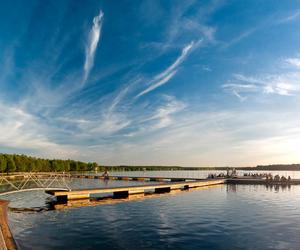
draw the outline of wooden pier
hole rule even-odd
[[[65,202],[69,200],[80,199],[85,199],[90,198],[94,195],[107,194],[109,193],[113,195],[114,198],[123,198],[127,197],[132,194],[146,193],[151,191],[155,193],[162,193],[169,192],[172,190],[186,190],[191,188],[209,186],[220,184],[224,184],[226,180],[222,179],[218,179],[210,180],[205,179],[205,180],[188,181],[184,181],[178,182],[170,181],[167,183],[159,183],[153,184],[132,186],[120,187],[109,187],[105,188],[89,189],[65,191],[57,191],[49,190],[45,192],[56,197],[58,202]]]
[[[111,175],[107,177],[109,180],[115,180],[134,181],[150,181],[163,182],[167,181],[176,182],[189,181],[202,180],[204,179],[194,178],[188,178],[164,177],[152,177],[132,176],[117,176]],[[104,179],[106,178],[100,175],[84,174],[72,174],[67,176],[67,177],[76,178],[99,179]]]
[[[162,193],[169,192],[172,190],[185,190],[196,187],[210,186],[220,184],[245,184],[260,185],[258,184],[267,185],[295,185],[300,184],[300,179],[294,179],[288,182],[269,182],[262,178],[249,178],[209,179],[185,178],[152,177],[143,177],[121,176],[109,176],[109,180],[137,181],[148,182],[150,184],[120,187],[110,187],[91,189],[69,190],[70,191],[62,190],[48,190],[45,192],[56,197],[58,203],[63,203],[69,200],[88,199],[98,195],[111,194],[115,198],[125,198],[133,194],[140,194],[152,192],[155,193]],[[71,175],[70,178],[105,179],[102,176],[96,175],[76,174],[78,175]],[[157,182],[155,183],[150,183],[151,182]]]

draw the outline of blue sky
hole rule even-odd
[[[10,153],[23,153],[41,157],[68,158],[107,164],[207,166],[253,166],[257,164],[286,163],[300,162],[300,8],[300,1],[238,1],[196,1],[160,1],[156,0],[134,1],[0,1],[0,151]]]

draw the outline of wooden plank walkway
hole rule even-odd
[[[164,181],[168,181],[175,182],[193,180],[203,180],[198,178],[194,178],[168,177],[152,177],[132,176],[119,176],[111,175],[107,178],[110,180],[116,180],[135,181],[160,181],[158,182]],[[100,175],[88,174],[71,174],[71,175],[67,177],[75,178],[79,178],[96,179],[104,179],[106,178]]]
[[[155,193],[159,193],[170,192],[171,190],[182,189],[187,189],[197,187],[212,186],[210,185],[225,184],[225,179],[213,180],[209,180],[205,179],[205,180],[175,182],[161,183],[145,185],[130,186],[122,187],[110,187],[93,189],[89,189],[65,191],[46,191],[46,193],[56,196],[58,202],[66,202],[67,200],[82,199],[86,199],[91,197],[91,195],[110,193],[112,193],[115,198],[122,198],[126,197],[131,194],[135,194],[148,192],[153,189]]]

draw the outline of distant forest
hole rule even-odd
[[[155,170],[173,170],[186,169],[181,167],[175,166],[174,167],[170,166],[166,167],[160,166],[128,166],[124,165],[120,166],[109,166],[99,165],[95,162],[86,162],[71,160],[49,159],[45,159],[28,156],[24,155],[10,154],[0,154],[0,172],[4,173],[15,172],[56,172],[83,171],[103,171],[106,169],[110,171],[132,171]]]
[[[28,156],[24,155],[12,154],[0,154],[0,172],[4,173],[15,172],[54,172],[87,171],[103,171],[106,169],[110,171],[139,171],[170,170],[206,170],[210,171],[217,170],[225,170],[229,167],[192,167],[170,166],[130,166],[126,165],[114,166],[109,166],[99,165],[95,162],[85,162],[72,160],[50,159],[45,159]],[[285,170],[300,171],[300,164],[276,164],[272,165],[259,165],[255,167],[240,167],[235,169],[242,170],[263,170],[267,171],[274,170]]]
[[[256,168],[256,170],[282,170],[299,171],[300,169],[300,164],[276,164],[272,165],[258,165]]]

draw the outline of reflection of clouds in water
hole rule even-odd
[[[202,188],[194,191],[182,191],[171,194],[161,194],[148,199],[151,195],[139,200],[98,206],[59,210],[40,213],[20,214],[12,214],[12,217],[19,217],[16,223],[11,220],[14,228],[13,232],[18,240],[23,243],[25,249],[35,248],[40,249],[45,248],[52,249],[56,246],[83,249],[87,241],[94,248],[108,249],[112,248],[125,249],[179,249],[184,243],[185,249],[206,249],[214,247],[228,249],[248,247],[252,249],[269,248],[275,248],[278,242],[283,242],[282,246],[292,249],[299,244],[299,227],[300,219],[299,214],[300,186],[293,186],[290,191],[275,192],[267,190],[266,186],[255,186],[243,185],[237,186],[236,192],[226,192],[226,186],[222,185],[206,189]],[[25,228],[21,233],[15,233],[15,227]]]

